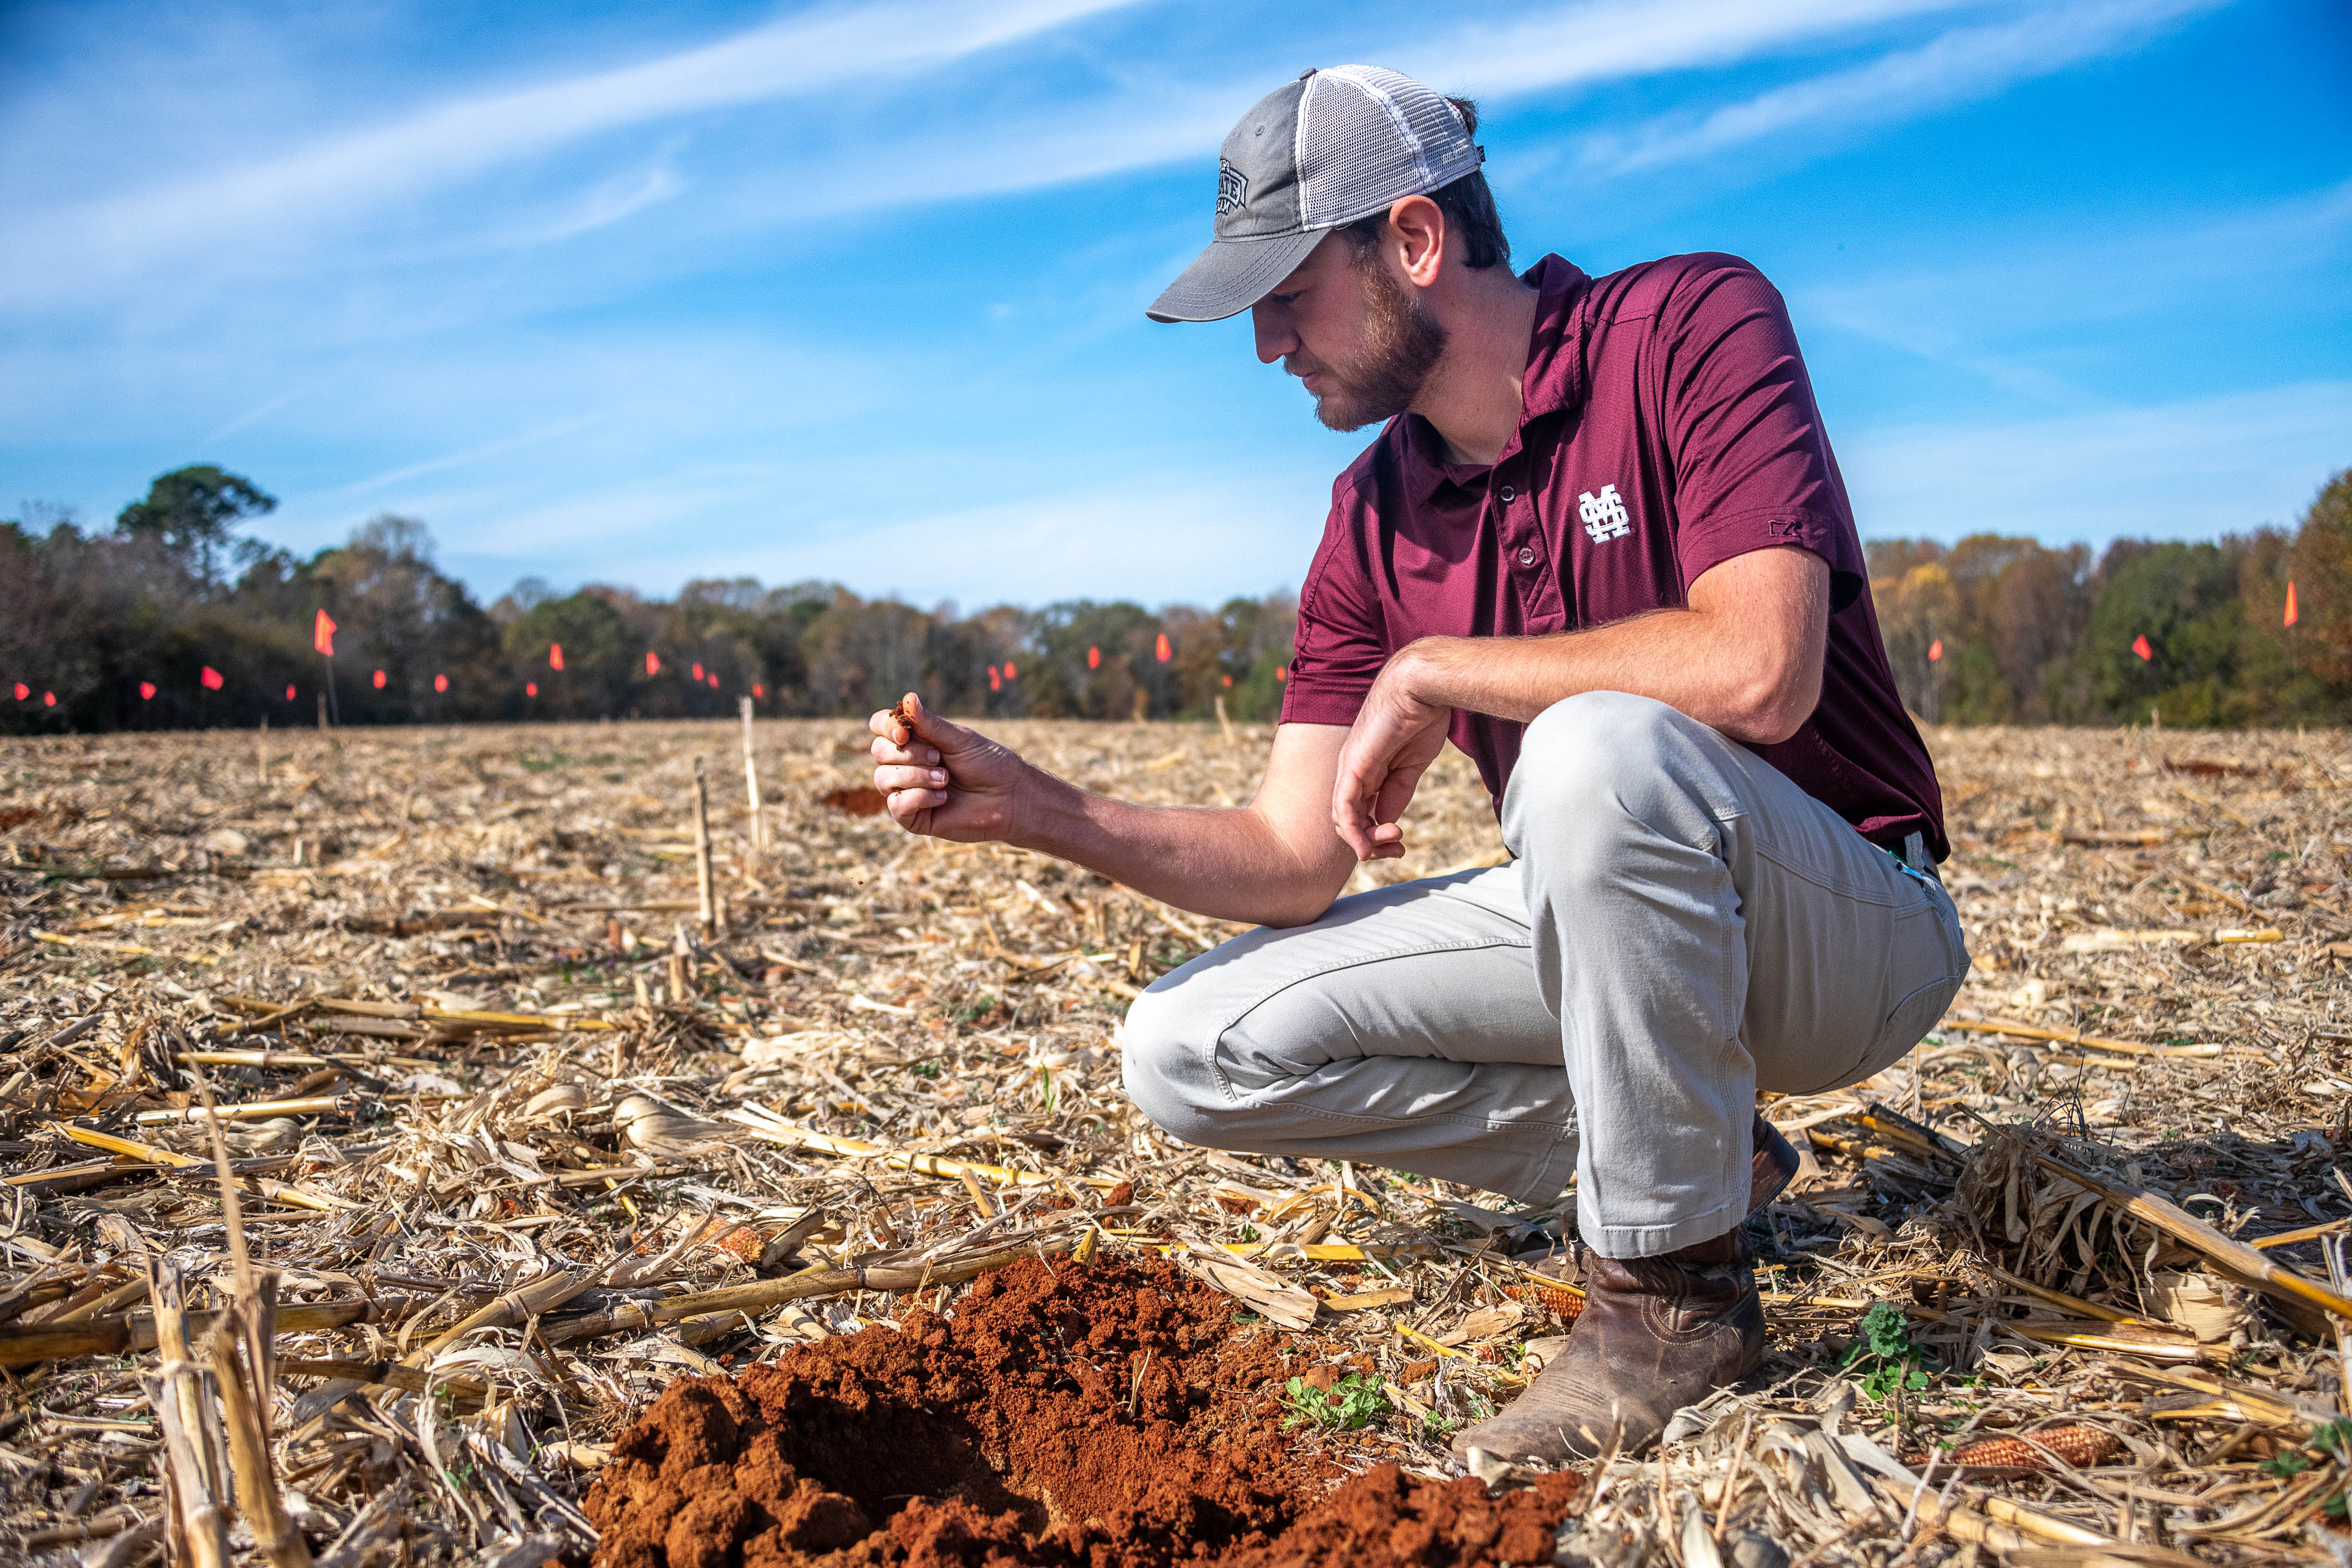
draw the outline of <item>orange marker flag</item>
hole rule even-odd
[[[646,653],[645,658],[646,672],[649,677],[659,674],[660,661],[657,652],[649,649]]]
[[[1222,677],[1222,686],[1229,689],[1234,684],[1233,679],[1229,674]]]
[[[536,699],[539,689],[536,681],[526,683],[526,697]]]
[[[314,648],[323,656],[333,657],[332,637],[338,626],[322,608],[317,611],[314,625]]]
[[[2291,579],[2287,585],[2283,624],[2286,626],[2293,626],[2299,618],[2295,584]]]
[[[1017,679],[1017,667],[1009,659],[1003,666],[1003,676],[1006,680],[1010,681]]]
[[[449,686],[449,681],[446,674],[436,674],[434,683],[434,687],[436,693],[446,693]]]
[[[387,676],[385,671],[380,668],[373,671],[373,683],[375,689],[381,690],[386,687],[387,681]]]
[[[294,684],[289,683],[285,689],[285,700],[291,702],[296,700],[297,689]]]
[[[551,643],[549,655],[549,665],[551,668],[559,671],[564,668],[563,654],[560,643]]]
[[[1090,670],[1098,668],[1100,664],[1100,651],[1098,647],[1089,646],[1087,658],[1087,667]]]
[[[1155,644],[1155,657],[1158,662],[1169,662],[1172,656],[1172,648],[1169,638],[1164,632],[1157,637]]]
[[[1285,664],[1277,666],[1276,674],[1277,682],[1286,683],[1289,678],[1288,665]]]
[[[692,679],[698,684],[705,679],[705,672],[703,667],[699,662],[692,664],[690,672]]]
[[[2144,661],[2152,661],[2153,650],[2147,637],[2143,634],[2136,637],[2132,646],[2132,651]]]
[[[27,700],[30,695],[30,688],[23,682],[18,682],[15,684],[14,692],[16,699],[20,701]]]
[[[1943,644],[1939,637],[1932,642],[1927,653],[1927,658],[1932,662],[1940,660],[1943,656]]]
[[[751,689],[754,700],[763,700],[766,695],[763,683],[754,682]]]
[[[1002,683],[999,668],[993,665],[986,667],[990,690],[995,692],[1001,690]]]
[[[221,690],[225,683],[224,677],[215,669],[208,666],[204,666],[201,672],[201,681],[205,689]]]
[[[142,700],[152,700],[156,692],[157,689],[153,682],[143,681],[140,683],[139,689]]]

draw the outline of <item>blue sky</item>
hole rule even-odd
[[[1597,273],[1676,250],[1731,249],[1760,264],[1787,294],[1866,535],[2201,536],[2291,520],[2352,452],[2352,22],[2341,0],[1591,0],[1502,11],[1395,4],[1259,5],[1069,0],[761,5],[75,4],[0,10],[0,507],[41,500],[102,522],[166,468],[214,460],[283,498],[257,533],[307,552],[385,510],[425,520],[448,566],[488,599],[524,574],[668,592],[691,576],[825,577],[925,604],[1123,595],[1160,604],[1295,585],[1318,536],[1331,478],[1363,443],[1318,427],[1296,383],[1254,360],[1246,321],[1154,326],[1141,308],[1207,237],[1217,142],[1248,104],[1305,67],[1367,60],[1481,100],[1490,173],[1520,263],[1556,250]]]

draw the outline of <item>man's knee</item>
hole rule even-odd
[[[1156,1125],[1181,1141],[1209,1147],[1223,1147],[1217,1133],[1230,1098],[1219,1083],[1213,1062],[1215,1024],[1187,997],[1181,984],[1148,990],[1132,1003],[1121,1029],[1122,1078],[1129,1100]]]
[[[1646,697],[1615,691],[1588,691],[1555,702],[1529,722],[1524,733],[1518,767],[1538,766],[1538,779],[1570,777],[1583,783],[1615,773],[1642,773],[1655,771],[1675,741],[1676,725],[1691,722],[1669,705]]]
[[[1604,843],[1632,826],[1667,828],[1679,837],[1721,813],[1721,763],[1713,753],[1726,742],[1664,702],[1628,693],[1596,691],[1571,696],[1548,708],[1528,724],[1505,799],[1505,823],[1516,845],[1525,834],[1570,842]]]

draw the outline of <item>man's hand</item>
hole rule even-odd
[[[878,710],[869,718],[877,788],[885,793],[887,808],[902,827],[918,834],[962,842],[1002,841],[1011,835],[1017,795],[1028,771],[1019,756],[999,743],[929,712],[916,694],[909,692],[896,710]]]
[[[1332,825],[1360,861],[1400,858],[1404,852],[1403,835],[1397,823],[1412,796],[1420,777],[1444,747],[1453,710],[1426,700],[1417,689],[1420,662],[1410,646],[1390,659],[1368,693],[1340,751],[1331,805]]]

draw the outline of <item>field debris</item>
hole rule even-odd
[[[736,722],[278,733],[266,752],[223,733],[7,741],[0,763],[0,1558],[60,1565],[496,1563],[708,1568],[805,1563],[1672,1563],[1686,1568],[2344,1561],[2352,1239],[2351,748],[2337,735],[1933,731],[1958,854],[1942,868],[1968,921],[1978,967],[1946,1022],[1904,1062],[1853,1089],[1768,1103],[1808,1163],[1757,1225],[1772,1347],[1755,1377],[1678,1415],[1659,1449],[1553,1476],[1451,1461],[1449,1434],[1507,1402],[1553,1353],[1580,1302],[1573,1218],[1395,1172],[1192,1150],[1152,1130],[1120,1094],[1118,1020],[1143,985],[1234,931],[1026,852],[911,839],[878,811],[860,727],[761,721],[743,795],[704,781],[743,766]],[[998,726],[1005,742],[1086,786],[1163,804],[1238,805],[1255,789],[1266,728],[1032,722]],[[1411,857],[1358,873],[1360,888],[1505,858],[1475,774],[1449,752],[1407,818]]]

